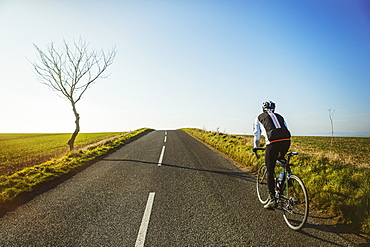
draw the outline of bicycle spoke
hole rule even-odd
[[[284,198],[282,201],[282,207],[284,218],[289,227],[295,230],[301,229],[307,220],[308,214],[308,197],[307,192],[303,183],[297,176],[292,175],[288,179],[287,187],[284,192]]]

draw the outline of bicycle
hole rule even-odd
[[[277,207],[282,210],[284,219],[287,225],[294,230],[300,230],[307,221],[309,212],[309,205],[308,194],[305,186],[301,179],[295,175],[292,174],[291,167],[295,165],[290,164],[290,158],[295,155],[299,154],[296,152],[289,152],[286,154],[287,158],[287,163],[278,160],[277,163],[283,167],[284,171],[278,178],[274,174],[275,180],[275,195],[277,202]],[[266,165],[262,164],[258,169],[257,178],[257,184],[256,188],[259,201],[263,204],[266,204],[269,198],[269,194],[267,184],[267,172]],[[255,155],[258,159],[259,157],[256,150]],[[265,148],[258,148],[257,150],[265,150]]]

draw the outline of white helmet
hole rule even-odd
[[[273,101],[269,100],[265,102],[263,102],[262,107],[263,111],[266,112],[267,110],[271,110],[274,111],[275,109],[275,103]]]

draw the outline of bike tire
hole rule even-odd
[[[283,212],[283,216],[287,224],[291,229],[295,230],[299,230],[303,227],[306,222],[308,218],[309,210],[309,205],[308,194],[305,186],[301,179],[294,175],[291,175],[287,180],[285,184],[285,188],[283,194],[284,200],[281,201],[281,205]]]
[[[257,179],[256,188],[259,201],[263,204],[266,204],[269,198],[268,188],[267,183],[267,169],[265,164],[263,164],[258,168]]]

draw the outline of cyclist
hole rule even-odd
[[[256,117],[253,128],[254,133],[254,145],[253,150],[255,153],[260,145],[261,134],[265,136],[266,147],[265,156],[265,162],[267,170],[267,184],[269,192],[269,198],[268,202],[264,206],[264,208],[269,209],[276,207],[275,193],[274,172],[276,161],[279,160],[286,162],[284,157],[288,150],[290,146],[290,139],[291,135],[288,129],[283,117],[275,112],[275,103],[271,101],[267,101],[262,104],[263,113],[262,113]]]

